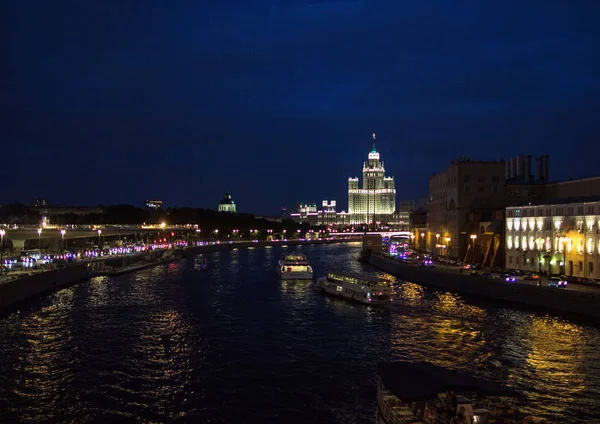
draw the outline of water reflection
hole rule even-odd
[[[532,367],[528,371],[538,378],[537,391],[542,391],[549,395],[560,392],[561,402],[571,403],[588,389],[587,377],[582,365],[588,352],[583,334],[584,331],[582,327],[557,318],[533,316],[527,326],[528,336],[524,338],[522,348],[526,353],[526,363]],[[563,408],[562,405],[556,405],[548,408],[556,412]],[[523,378],[519,372],[512,377],[517,381]]]
[[[291,300],[299,300],[304,301],[307,299],[309,291],[314,290],[313,280],[296,280],[291,279],[287,280],[281,280],[281,290],[282,294],[286,297],[291,298]]]
[[[110,300],[109,296],[108,296],[110,284],[110,278],[106,276],[93,277],[95,278],[90,279],[88,286],[89,293],[88,293],[90,305],[93,306],[102,306],[107,304]]]
[[[118,277],[99,277],[29,304],[21,314],[13,314],[0,322],[0,422],[55,421],[77,422],[100,421],[171,422],[182,416],[185,422],[352,422],[373,422],[377,361],[394,359],[425,360],[508,384],[526,393],[531,412],[562,422],[598,422],[596,399],[600,398],[600,331],[594,327],[481,302],[403,282],[396,282],[396,304],[381,308],[352,303],[316,292],[311,281],[279,281],[272,267],[286,249],[279,246],[269,249],[239,250],[209,254],[209,272],[193,271],[193,261],[186,260]],[[395,279],[355,260],[361,244],[347,245],[303,246],[318,277],[331,269]],[[174,330],[167,349],[161,339],[161,331],[168,327]]]
[[[404,282],[396,288],[396,296],[394,300],[396,304],[403,304],[416,306],[422,304],[424,300],[424,288],[423,286],[408,282]]]

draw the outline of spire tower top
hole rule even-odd
[[[376,153],[376,148],[375,143],[376,137],[376,133],[372,133],[372,138],[373,142],[372,147],[372,151],[370,152],[375,153]]]

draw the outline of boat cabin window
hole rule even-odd
[[[386,281],[382,280],[374,281],[367,280],[352,276],[334,273],[330,272],[327,276],[328,280],[336,282],[342,282],[364,286],[369,287],[385,287],[390,284]]]

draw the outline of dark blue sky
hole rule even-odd
[[[430,174],[442,170],[457,153],[475,159],[505,159],[518,154],[550,154],[550,177],[556,179],[598,174],[600,119],[600,1],[415,1],[392,0],[354,1],[246,0],[160,1],[96,0],[6,0],[0,6],[4,62],[0,72],[2,202],[45,196],[53,204],[142,203],[144,198],[159,198],[167,204],[214,208],[227,188],[242,211],[277,215],[280,206],[332,198],[347,208],[347,177],[359,175],[374,133],[389,175],[397,177],[398,199],[416,199],[427,193]]]

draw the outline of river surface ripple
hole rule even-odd
[[[100,277],[23,305],[20,311],[0,320],[0,422],[109,422],[314,423],[358,423],[374,421],[378,361],[395,359],[424,360],[505,383],[524,392],[526,410],[560,423],[600,422],[600,331],[598,326],[428,289],[411,283],[398,282],[398,304],[387,310],[352,304],[318,294],[308,282],[280,282],[276,277],[276,264],[283,252],[300,251],[308,255],[318,276],[335,269],[391,277],[356,261],[360,243],[311,246],[260,248],[209,254],[209,272],[193,271],[193,260],[185,260],[117,277]],[[160,341],[160,331],[170,326],[176,330],[168,350]]]

